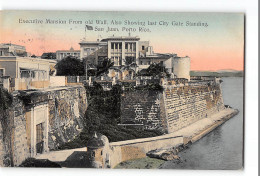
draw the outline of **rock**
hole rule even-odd
[[[153,150],[151,151],[146,154],[147,156],[152,158],[156,158],[168,161],[171,160],[178,160],[181,158],[177,155],[178,151],[178,150],[174,148],[170,149],[167,150],[165,149],[161,149]]]

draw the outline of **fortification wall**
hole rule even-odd
[[[49,102],[48,100],[49,116],[49,149],[56,149],[59,145],[72,140],[76,137],[83,128],[83,122],[82,120],[84,116],[87,106],[87,102],[86,91],[83,86],[74,87],[66,88],[48,92]]]
[[[142,124],[145,129],[155,129],[166,130],[167,126],[166,120],[165,117],[165,110],[163,101],[164,101],[163,95],[161,92],[153,90],[135,90],[137,91],[124,92],[124,93],[121,98],[121,123],[126,124],[130,123],[137,124]]]
[[[110,143],[110,149],[109,153],[110,157],[110,165],[112,168],[114,167],[121,162],[133,159],[141,158],[146,157],[146,153],[152,150],[154,150],[162,148],[172,148],[173,146],[177,146],[183,144],[183,137],[181,136],[175,136],[163,135],[165,136],[161,136],[149,138],[140,139],[132,140],[117,142]]]
[[[224,109],[224,107],[221,89],[221,84],[211,81],[207,82],[189,83],[184,84],[168,85],[164,86],[164,90],[162,93],[158,91],[149,91],[145,90],[141,91],[125,92],[121,99],[121,123],[126,123],[143,124],[146,129],[158,129],[170,133],[189,125],[202,118],[206,118],[214,113]]]
[[[23,102],[18,98],[16,93],[12,94],[14,95],[12,106],[5,112],[4,111],[4,116],[5,120],[1,119],[0,130],[0,162],[0,166],[14,166],[18,165],[24,160],[28,157],[30,156],[29,150],[27,146],[26,126],[25,115],[25,111]]]
[[[0,166],[16,166],[22,163],[27,157],[33,157],[38,154],[36,147],[37,140],[36,139],[36,126],[41,123],[43,124],[43,152],[48,152],[49,150],[56,149],[58,146],[75,138],[79,133],[83,127],[82,122],[87,106],[87,100],[85,88],[82,86],[75,86],[73,87],[54,88],[45,90],[18,92],[13,92],[14,99],[12,108],[8,109],[8,117],[6,122],[1,121],[0,128]]]
[[[203,118],[206,118],[211,115],[225,108],[224,107],[220,84],[199,83],[201,84],[191,84],[172,86],[167,86],[164,92],[164,100],[166,112],[166,116],[168,128],[168,132],[170,133],[182,128]]]

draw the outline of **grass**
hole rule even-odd
[[[143,158],[132,160],[125,161],[120,163],[116,166],[115,167],[114,169],[157,169],[166,161],[154,158],[144,157],[146,158]]]

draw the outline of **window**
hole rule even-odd
[[[3,76],[4,76],[4,69],[0,69],[0,77]]]
[[[111,43],[111,49],[114,49],[114,43]]]
[[[140,65],[143,65],[143,61],[140,61]]]
[[[36,125],[36,145],[37,153],[42,153],[43,151],[43,142],[44,144],[43,137],[44,139],[43,132],[43,123],[39,123],[41,124]]]
[[[125,49],[128,49],[128,43],[125,44]]]
[[[148,61],[148,65],[152,64],[150,63],[152,62]]]
[[[142,50],[145,50],[145,46],[142,46]]]
[[[122,43],[119,43],[119,49],[122,49]]]
[[[101,157],[103,153],[103,152],[101,149]]]
[[[118,49],[118,43],[115,44],[115,49]]]
[[[118,66],[118,57],[115,57],[114,61],[116,66],[117,64]]]

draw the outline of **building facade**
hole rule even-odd
[[[22,90],[40,88],[45,88],[49,86],[50,78],[50,68],[57,63],[56,62],[55,60],[42,59],[38,58],[25,57],[11,56],[0,56],[0,72],[2,76],[9,77],[10,81],[10,86],[15,90]]]
[[[56,59],[59,60],[60,60],[68,56],[73,56],[79,58],[80,58],[80,50],[74,50],[71,46],[70,50],[57,50],[56,53]]]
[[[101,40],[93,41],[89,41],[83,40],[79,43],[80,45],[80,58],[83,59],[83,58],[87,60],[87,62],[95,65],[99,65],[106,59],[110,59],[114,64],[113,68],[117,71],[110,71],[109,74],[121,79],[123,74],[126,75],[133,75],[133,73],[146,69],[153,63],[160,64],[165,67],[168,72],[175,78],[185,78],[189,80],[190,78],[189,74],[190,70],[190,59],[188,56],[184,57],[178,57],[177,54],[168,54],[154,53],[153,48],[149,43],[149,41],[140,41],[140,37],[128,36],[121,36],[119,37],[113,36]],[[126,73],[126,71],[130,71],[130,73]],[[132,77],[134,76],[127,76]]]
[[[30,53],[26,52],[26,50],[25,46],[13,44],[11,43],[4,43],[0,44],[0,56],[18,56],[23,57],[30,56]]]

